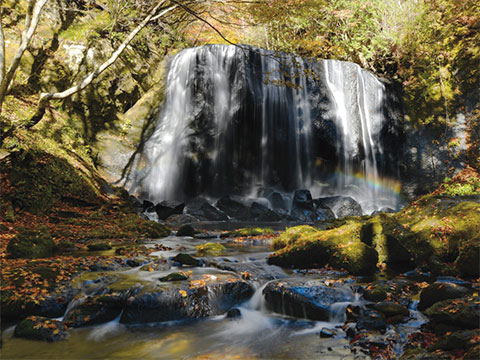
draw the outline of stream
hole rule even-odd
[[[160,244],[171,249],[158,250],[150,254],[150,259],[170,259],[181,251],[196,256],[196,246],[208,242],[221,242],[227,249],[221,256],[196,257],[203,260],[203,266],[193,267],[178,267],[171,260],[165,261],[165,265],[152,271],[144,271],[146,264],[120,271],[105,271],[96,275],[99,279],[119,278],[131,285],[136,284],[147,288],[158,283],[160,278],[176,271],[191,271],[189,281],[219,282],[232,277],[239,278],[239,273],[247,270],[251,277],[246,281],[254,288],[252,296],[233,305],[234,310],[196,319],[156,322],[149,322],[144,319],[139,323],[121,321],[123,312],[110,322],[86,327],[70,328],[69,340],[52,343],[27,340],[13,337],[14,326],[4,330],[2,335],[3,345],[1,351],[3,359],[19,358],[40,359],[111,359],[124,358],[153,359],[196,358],[201,359],[222,358],[247,359],[251,358],[310,359],[354,359],[348,339],[342,329],[345,319],[345,308],[350,304],[361,307],[367,303],[358,292],[362,280],[338,272],[304,271],[291,271],[267,264],[266,259],[270,251],[269,240],[220,238],[204,239],[171,236],[148,243],[148,248]],[[269,307],[265,300],[264,290],[269,283],[279,279],[289,281],[334,281],[334,286],[345,298],[329,305],[329,319],[324,321],[309,320],[300,316],[294,317],[283,314],[291,314],[292,310],[285,309],[286,302]],[[410,321],[399,325],[389,325],[386,332],[397,355],[401,353],[406,336],[424,322],[423,316],[415,310],[414,301],[410,311]],[[85,296],[106,293],[99,280],[83,280],[74,282],[82,291],[68,306],[67,313],[80,303]],[[322,338],[318,335],[324,329],[333,329],[333,337]],[[166,286],[176,286],[173,281]]]

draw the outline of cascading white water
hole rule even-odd
[[[295,56],[280,55],[261,49],[220,45],[211,45],[185,50],[173,57],[167,77],[166,100],[153,134],[144,147],[148,165],[140,180],[143,195],[156,202],[163,200],[180,200],[199,195],[218,197],[228,194],[245,195],[260,187],[273,187],[288,191],[303,188],[311,189],[314,194],[323,195],[323,184],[317,192],[314,188],[323,181],[318,175],[324,170],[317,168],[318,158],[332,158],[332,154],[318,153],[318,123],[331,120],[327,114],[334,113],[333,119],[337,134],[337,169],[342,175],[336,177],[335,194],[353,196],[367,213],[384,206],[396,207],[396,201],[391,194],[382,193],[383,199],[377,199],[378,193],[375,187],[379,179],[378,158],[382,155],[381,132],[386,120],[384,114],[385,87],[376,77],[355,64],[333,60],[307,61]],[[317,99],[322,90],[330,100],[327,106]],[[315,79],[307,74],[315,72]]]
[[[382,206],[395,207],[395,203],[392,199],[393,194],[383,191],[380,198],[377,187],[379,180],[379,174],[377,158],[382,156],[383,150],[380,140],[380,133],[386,121],[383,111],[383,106],[385,87],[376,77],[356,64],[333,60],[324,60],[326,82],[335,106],[335,121],[340,132],[342,141],[337,144],[338,153],[342,155],[342,165],[339,170],[342,175],[337,183],[339,193],[350,195],[360,202],[364,211],[368,214]],[[354,165],[362,152],[361,168],[355,169]],[[353,185],[354,189],[347,189]]]
[[[146,145],[146,152],[148,159],[148,169],[143,183],[144,189],[153,199],[169,199],[174,196],[176,183],[181,175],[181,153],[185,150],[187,140],[192,131],[189,127],[192,116],[192,96],[190,87],[193,80],[191,70],[192,59],[197,55],[194,49],[188,49],[183,51],[174,58],[170,66],[167,79],[166,95],[167,100],[154,133]]]

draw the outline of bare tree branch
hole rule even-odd
[[[52,93],[42,93],[40,96],[40,106],[44,105],[48,101],[54,99],[64,99],[86,88],[96,78],[116,61],[121,54],[133,39],[152,19],[161,17],[177,7],[177,5],[171,6],[155,16],[155,15],[158,10],[165,2],[165,0],[158,3],[149,13],[144,19],[127,37],[107,61],[106,61],[89,74],[78,84],[62,92]]]
[[[2,80],[0,84],[0,110],[9,87],[20,64],[21,59],[31,40],[36,30],[42,9],[48,0],[39,0],[35,4],[35,0],[30,0],[28,7],[24,30],[22,34],[22,39],[19,48],[15,54],[11,64]],[[33,11],[29,10],[33,7]]]

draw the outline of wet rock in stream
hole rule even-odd
[[[68,335],[67,328],[63,322],[38,316],[29,316],[18,324],[15,328],[14,333],[14,337],[23,338],[31,340],[38,340],[50,342],[54,342],[67,339]]]
[[[80,327],[103,323],[111,321],[118,317],[122,311],[123,303],[123,299],[121,296],[109,295],[102,295],[100,296],[90,296],[77,303],[79,304],[65,314],[64,319],[65,324],[71,327]]]
[[[353,300],[352,294],[350,290],[342,287],[330,287],[320,280],[307,280],[285,279],[286,280],[273,281],[268,284],[263,291],[267,307],[273,311],[279,313],[300,318],[305,318],[313,320],[328,321],[330,316],[330,306],[337,302]]]
[[[253,295],[254,289],[249,283],[238,279],[227,279],[220,282],[210,284],[206,284],[199,282],[199,286],[186,286],[182,285],[163,287],[155,287],[141,290],[136,294],[132,294],[124,306],[120,322],[123,323],[136,323],[159,322],[188,319],[195,319],[222,314],[236,304],[247,299]]]

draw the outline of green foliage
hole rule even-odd
[[[265,27],[265,39],[258,40],[258,45],[269,47],[278,51],[292,52],[307,56],[353,61],[374,72],[401,81],[405,87],[405,96],[409,118],[416,124],[448,125],[460,95],[466,94],[478,88],[480,81],[480,32],[478,26],[480,19],[480,4],[475,0],[403,0],[302,0],[296,1],[270,0],[253,4],[250,8],[252,18]]]

